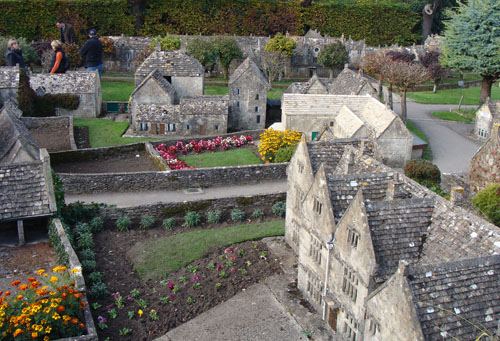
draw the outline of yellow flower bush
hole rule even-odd
[[[276,153],[278,149],[289,146],[296,146],[300,142],[301,134],[300,132],[293,130],[279,131],[269,128],[263,132],[260,136],[260,143],[258,147],[261,159],[267,163],[274,162]]]
[[[18,290],[17,294],[12,296],[10,291],[0,292],[0,340],[29,340],[33,339],[44,340],[50,340],[74,336],[82,335],[85,330],[83,311],[84,306],[83,295],[74,289],[74,282],[70,277],[66,267],[58,266],[52,270],[58,274],[48,281],[44,278],[45,270],[41,269],[37,271],[37,276],[42,276],[42,280],[38,281],[35,277],[28,278],[27,283],[23,283],[19,280],[14,281],[10,284]]]

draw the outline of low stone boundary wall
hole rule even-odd
[[[99,159],[99,158],[116,155],[126,152],[139,151],[145,151],[145,143],[134,143],[120,146],[82,149],[71,151],[54,152],[50,153],[50,158],[52,164],[91,160]]]
[[[123,216],[127,216],[137,224],[143,215],[148,215],[153,217],[157,222],[169,217],[183,218],[188,211],[193,211],[197,212],[204,218],[208,211],[221,210],[224,218],[229,215],[229,210],[236,208],[246,212],[248,217],[256,208],[270,208],[277,202],[286,200],[286,192],[265,195],[233,197],[192,201],[183,203],[161,203],[123,208],[111,207],[100,207],[100,215],[104,220],[113,221]]]
[[[107,192],[125,192],[159,190],[177,190],[183,188],[217,186],[215,185],[248,184],[269,181],[285,180],[287,163],[278,163],[276,164],[269,164],[227,167],[220,167],[163,171],[155,172],[111,173],[87,174],[80,174],[58,173],[58,177],[62,181],[65,194],[71,194]]]
[[[80,271],[75,274],[71,273],[71,275],[75,280],[75,289],[84,295],[82,299],[86,304],[83,310],[87,334],[83,336],[60,339],[57,341],[97,341],[98,339],[97,333],[90,309],[89,303],[87,299],[85,282],[83,277],[81,264],[67,237],[63,227],[59,219],[53,219],[53,222],[65,251],[68,255],[69,269],[79,269]]]
[[[71,150],[77,150],[76,144],[74,139],[73,122],[73,117],[67,116],[58,116],[56,117],[21,117],[22,121],[28,130],[37,129],[46,130],[48,134],[53,134],[54,131],[67,130],[69,139],[69,146]]]

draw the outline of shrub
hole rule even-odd
[[[264,211],[261,209],[257,209],[253,211],[251,217],[255,219],[259,219],[264,217]]]
[[[231,212],[231,218],[233,222],[242,222],[245,218],[245,212],[241,210],[237,209],[233,209]]]
[[[220,210],[217,210],[213,211],[208,211],[207,216],[207,222],[211,224],[213,224],[220,223],[222,215],[222,213]]]
[[[119,231],[124,232],[124,231],[128,231],[131,225],[131,221],[129,217],[128,216],[124,216],[117,219],[116,224],[117,227]]]
[[[102,282],[99,282],[95,284],[90,288],[90,295],[94,298],[100,299],[105,298],[109,296],[109,292],[108,292],[106,284]]]
[[[286,213],[286,203],[285,201],[281,201],[276,203],[272,206],[272,213],[277,216],[280,217],[284,217]]]
[[[95,260],[85,259],[81,261],[83,271],[87,273],[95,271],[96,267],[96,262]]]
[[[102,282],[102,274],[99,272],[91,272],[88,276],[88,280],[89,280],[91,285],[93,285]]]
[[[91,233],[91,231],[90,226],[86,223],[78,223],[75,228],[76,235],[86,233]]]
[[[500,183],[495,183],[487,186],[476,194],[472,199],[473,204],[484,214],[490,219],[493,224],[500,226]]]
[[[79,257],[81,261],[86,260],[95,260],[95,254],[93,250],[89,248],[85,249],[84,249],[79,252]]]
[[[170,50],[179,50],[181,46],[181,41],[179,38],[172,36],[168,35],[164,37],[159,36],[155,37],[152,38],[152,42],[150,48],[150,49],[154,49],[156,45],[156,44],[160,43],[161,50],[165,51]]]
[[[436,186],[440,186],[441,176],[440,169],[429,161],[424,159],[417,159],[415,160],[411,160],[405,165],[404,169],[405,175],[414,180],[427,187]]]
[[[176,221],[176,219],[174,218],[167,218],[162,221],[162,225],[165,230],[171,230],[175,227]]]
[[[38,63],[39,57],[34,47],[33,47],[23,38],[19,38],[19,47],[22,51],[22,55],[26,66],[30,66],[30,65]],[[11,37],[0,37],[0,65],[4,66],[7,65],[6,54],[8,46],[8,40]]]
[[[102,231],[103,225],[103,220],[102,218],[98,216],[99,217],[94,217],[90,222],[90,231],[94,233]]]
[[[142,229],[147,229],[151,227],[154,223],[154,219],[153,217],[148,215],[145,215],[141,217],[141,221],[139,227]]]
[[[285,162],[289,162],[291,159],[297,147],[297,143],[293,145],[289,145],[284,147],[279,148],[276,152],[275,157],[275,162],[278,163]]]
[[[280,148],[290,146],[297,145],[300,141],[301,133],[294,130],[279,131],[269,128],[264,131],[259,137],[260,141],[258,148],[262,160],[268,162],[276,162],[275,157],[277,152]]]
[[[200,224],[200,220],[201,221],[199,213],[190,211],[186,213],[184,220],[185,220],[183,226],[188,227],[194,227]]]
[[[93,240],[93,236],[91,232],[83,232],[85,233],[80,233],[77,237],[77,239],[78,249],[83,250],[81,249],[93,248],[94,244]]]

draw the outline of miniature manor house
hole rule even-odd
[[[333,330],[344,340],[412,340],[475,339],[484,332],[493,339],[500,319],[500,229],[459,207],[458,191],[452,190],[452,202],[448,201],[380,162],[380,154],[375,142],[363,139],[343,139],[307,142],[303,138],[287,169],[288,179],[285,239],[298,256],[298,288]]]

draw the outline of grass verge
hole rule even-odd
[[[462,104],[465,105],[479,105],[480,87],[470,87],[472,88],[458,89],[454,89],[440,90],[435,93],[431,91],[417,92],[411,92],[407,93],[407,97],[419,103],[426,104],[459,104],[462,93],[464,97]],[[500,89],[498,84],[492,85],[491,98],[493,100],[500,100]]]
[[[459,110],[461,111],[451,112],[433,112],[432,115],[433,116],[440,119],[445,120],[460,122],[469,123],[474,123],[475,119],[474,111],[472,110]]]
[[[132,260],[134,267],[138,274],[144,278],[157,278],[162,277],[185,266],[195,260],[202,257],[211,250],[221,248],[236,243],[252,240],[260,239],[266,237],[284,235],[284,220],[273,221],[256,224],[250,224],[205,230],[201,230],[177,234],[138,242],[132,247],[128,253],[128,257]]]
[[[423,140],[427,143],[427,145],[424,149],[422,154],[422,158],[427,160],[432,161],[432,152],[431,150],[429,141],[426,135],[415,126],[411,121],[407,120],[406,125],[408,129],[409,130],[414,134]]]
[[[239,166],[257,164],[261,164],[260,160],[252,151],[247,148],[240,148],[242,149],[237,149],[212,153],[202,153],[179,157],[183,161],[187,162],[191,166],[201,168],[216,167]]]
[[[128,101],[134,89],[134,82],[106,81],[101,81],[102,93],[102,101]]]
[[[101,119],[90,119],[74,118],[74,125],[78,127],[81,126],[85,126],[89,128],[89,134],[90,144],[92,148],[104,147],[127,144],[148,141],[157,141],[163,139],[143,138],[120,137],[125,132],[129,125],[129,122],[116,122],[111,120]]]

